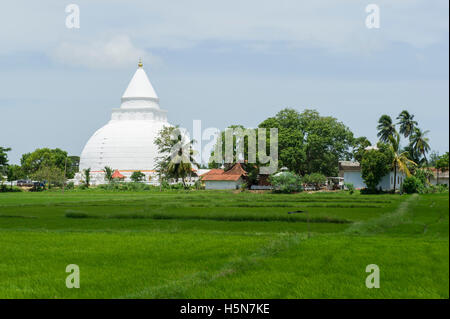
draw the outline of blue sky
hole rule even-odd
[[[193,120],[202,120],[202,126],[222,129],[232,123],[253,127],[286,106],[297,109],[314,108],[324,115],[334,116],[351,128],[356,136],[366,136],[375,143],[377,119],[384,113],[396,117],[404,108],[415,114],[421,128],[430,130],[431,148],[442,153],[449,150],[449,73],[449,38],[448,1],[403,0],[391,1],[263,1],[121,1],[19,1],[2,2],[0,14],[0,145],[12,147],[11,162],[18,163],[21,155],[40,147],[59,147],[74,155],[79,155],[90,136],[110,119],[111,109],[120,106],[120,98],[135,71],[138,57],[143,57],[145,69],[161,100],[161,107],[168,110],[169,122],[191,129]],[[365,8],[370,2],[380,6],[380,29],[367,29]],[[67,29],[65,8],[71,2],[80,7],[80,29]]]

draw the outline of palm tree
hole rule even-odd
[[[383,114],[380,118],[378,122],[378,127],[377,125],[378,132],[377,136],[379,137],[381,141],[385,143],[389,142],[391,136],[392,138],[396,132],[395,125],[392,121],[391,117],[387,115]]]
[[[196,162],[194,158],[195,153],[192,147],[194,140],[189,141],[186,134],[182,134],[178,126],[174,127],[164,127],[159,133],[155,141],[157,147],[160,155],[156,160],[156,164],[155,167],[161,178],[173,178],[177,180],[181,178],[184,186],[185,186],[185,178],[192,173],[193,166],[200,166]]]
[[[428,161],[426,157],[426,153],[430,152],[429,138],[425,136],[430,132],[428,130],[424,131],[421,131],[420,128],[415,128],[413,134],[411,135],[410,142],[413,149],[417,152],[423,155],[425,162],[429,162]]]
[[[396,119],[400,121],[396,124],[400,124],[400,128],[399,132],[404,135],[405,138],[409,137],[414,131],[415,127],[419,124],[414,119],[414,115],[410,114],[407,110],[403,110]]]
[[[186,186],[185,182],[185,178],[191,175],[193,169],[193,165],[198,167],[199,165],[194,158],[195,152],[192,147],[195,140],[187,141],[182,138],[179,145],[180,145],[178,149],[172,150],[172,154],[170,156],[170,161],[167,166],[167,171],[169,176],[171,176],[177,180],[181,178],[183,186]]]
[[[84,175],[85,179],[85,183],[86,187],[89,187],[90,185],[90,173],[91,169],[89,168],[87,168],[83,170]]]
[[[396,181],[397,169],[405,174],[409,177],[411,174],[408,166],[416,166],[417,164],[408,158],[408,152],[406,151],[400,152],[400,136],[396,131],[393,137],[392,135],[389,140],[390,142],[389,147],[393,155],[393,161],[392,165],[394,170],[394,194],[396,190]]]
[[[111,167],[105,166],[103,170],[105,173],[105,177],[109,183],[113,180],[112,176],[114,171]]]

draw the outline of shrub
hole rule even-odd
[[[299,192],[303,190],[301,178],[297,175],[293,173],[287,172],[277,174],[270,176],[270,181],[273,186],[273,192],[286,193]]]
[[[390,171],[392,162],[392,154],[386,149],[385,145],[379,144],[380,150],[372,150],[364,152],[361,163],[361,172],[362,178],[367,186],[371,193],[376,193],[376,188],[379,183],[383,177]]]
[[[65,187],[67,188],[65,189],[74,189],[74,182],[70,182],[68,183],[67,183]]]
[[[6,184],[1,184],[0,187],[0,192],[22,192],[23,190],[21,188],[14,186],[11,188],[11,186],[7,186]]]
[[[145,178],[145,174],[140,171],[136,171],[132,173],[131,177],[130,177],[133,182],[140,182],[144,180]]]
[[[84,190],[88,188],[87,184],[85,183],[81,184],[77,187],[77,189],[82,190]]]
[[[326,182],[326,176],[320,173],[312,173],[308,175],[305,175],[303,178],[303,183],[308,184],[306,185],[311,185],[315,187],[315,189],[319,189],[321,185],[325,184]]]
[[[420,179],[414,176],[409,176],[404,179],[403,183],[401,188],[402,192],[409,194],[416,193],[420,191],[418,190],[424,189],[424,186]]]
[[[350,194],[353,194],[355,190],[354,185],[351,183],[344,183],[345,188],[349,191]]]

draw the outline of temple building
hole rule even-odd
[[[110,121],[94,133],[86,144],[81,154],[80,163],[80,172],[76,174],[74,181],[78,185],[84,178],[83,170],[90,168],[91,185],[105,184],[105,175],[103,171],[106,165],[123,175],[125,181],[129,181],[131,174],[135,171],[140,171],[145,174],[145,182],[158,185],[158,178],[155,171],[155,161],[158,156],[158,151],[154,141],[159,131],[165,126],[171,125],[167,122],[167,111],[161,109],[159,105],[159,99],[143,68],[142,62],[139,61],[138,68],[130,82],[121,99],[121,107],[113,109]]]

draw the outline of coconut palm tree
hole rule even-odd
[[[425,154],[430,151],[429,138],[425,136],[429,133],[429,130],[423,131],[420,130],[420,128],[415,128],[414,131],[411,136],[410,141],[411,145],[414,150],[424,156],[425,162],[429,162],[428,161]]]
[[[418,124],[414,119],[414,115],[410,114],[407,110],[403,110],[396,119],[400,121],[396,124],[400,124],[400,128],[399,132],[404,135],[405,138],[407,138],[413,133],[415,128]]]
[[[108,182],[109,183],[113,180],[112,176],[114,172],[114,171],[111,167],[105,166],[103,170],[105,174],[105,178]]]
[[[184,187],[186,186],[185,182],[185,178],[191,175],[194,165],[198,167],[199,165],[195,160],[194,156],[195,152],[192,147],[194,140],[186,141],[182,139],[178,150],[174,150],[170,156],[171,157],[170,161],[167,166],[167,171],[169,176],[171,176],[177,180],[181,178]]]
[[[155,140],[160,155],[157,159],[155,167],[161,177],[168,178],[173,178],[177,180],[181,178],[184,186],[185,184],[185,178],[191,174],[194,166],[198,167],[200,165],[194,160],[195,152],[193,149],[194,140],[189,140],[186,134],[183,134],[177,125],[176,127],[165,127],[159,132],[158,136]]]
[[[400,152],[400,135],[396,131],[395,134],[389,138],[389,147],[393,155],[393,161],[392,165],[394,170],[394,194],[396,190],[396,181],[397,169],[406,174],[408,177],[412,175],[409,170],[409,166],[417,166],[417,164],[408,158],[408,152],[406,151]]]
[[[378,127],[377,125],[378,133],[377,135],[381,141],[385,143],[389,142],[390,138],[393,137],[396,132],[395,125],[392,121],[391,117],[387,115],[383,114],[380,118],[378,122]]]

